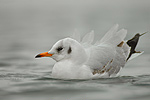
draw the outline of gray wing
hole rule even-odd
[[[120,46],[116,46],[121,43],[123,42],[125,37],[127,33],[128,32],[124,29],[120,29],[122,30],[118,31],[118,24],[116,24],[106,33],[102,39],[98,41],[93,45],[92,44],[92,43],[94,39],[94,32],[92,31],[84,36],[82,40],[80,42],[80,35],[76,33],[73,36],[73,38],[79,41],[85,49],[89,57],[88,62],[87,60],[86,65],[90,67],[93,71],[93,74],[99,73],[100,74],[104,73],[108,73],[110,76],[114,74],[117,74],[122,67],[124,67],[125,63],[126,63],[126,59],[129,53],[130,48],[129,47],[125,42]]]
[[[86,63],[92,70],[94,75],[95,73],[99,74],[108,73],[109,76],[115,75],[119,72],[121,68],[123,68],[126,62],[126,59],[129,53],[129,49],[127,45],[126,46],[126,42],[125,44],[123,41],[121,46],[115,46],[111,44],[102,44],[96,47],[92,47],[90,51],[91,52],[88,62]]]

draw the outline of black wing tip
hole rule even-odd
[[[145,32],[139,35],[141,36],[147,33],[149,33],[147,32],[149,31]]]
[[[128,56],[127,60],[131,57],[133,53],[137,53],[135,50],[137,44],[140,36],[144,35],[145,34],[149,32],[145,32],[141,34],[139,33],[138,33],[131,39],[127,41],[128,46],[131,47],[129,56]]]

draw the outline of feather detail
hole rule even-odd
[[[83,44],[92,44],[92,43],[94,39],[94,31],[92,29],[92,31],[86,34],[83,38],[81,42]]]
[[[114,36],[118,29],[119,25],[117,24],[113,26],[104,36],[100,41],[100,43],[107,41]]]

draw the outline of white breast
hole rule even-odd
[[[68,60],[63,60],[65,61],[58,62],[55,64],[52,70],[52,77],[56,78],[65,79],[87,79],[92,78],[93,75],[90,69],[91,68],[85,65],[75,65],[71,62]]]

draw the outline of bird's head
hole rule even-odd
[[[81,46],[81,44],[75,40],[71,38],[66,38],[61,40],[60,40],[54,44],[50,51],[38,54],[35,58],[44,57],[50,57],[57,61],[57,62],[63,60],[67,59],[74,60],[74,62],[79,62],[77,63],[81,62],[85,62],[81,60],[86,58],[86,55],[84,48]],[[85,58],[83,58],[84,56]],[[78,61],[79,60],[81,61]]]

